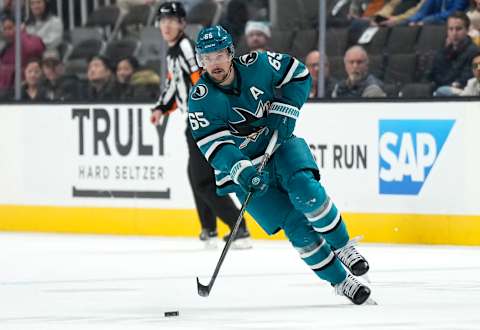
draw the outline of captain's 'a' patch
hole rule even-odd
[[[250,53],[240,56],[239,59],[240,63],[246,66],[248,66],[252,64],[256,61],[258,57],[258,53],[256,52],[250,52]]]
[[[195,89],[192,94],[191,97],[193,100],[197,100],[201,99],[207,95],[208,91],[208,90],[207,86],[203,84],[200,84],[196,86]]]

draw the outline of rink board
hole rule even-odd
[[[0,106],[0,230],[192,236],[198,234],[199,226],[186,173],[185,115],[177,112],[155,129],[148,121],[150,105],[104,105],[30,105]],[[480,162],[476,148],[480,135],[476,130],[480,125],[480,102],[443,102],[436,103],[309,103],[303,108],[296,132],[307,140],[321,170],[323,184],[344,215],[352,235],[361,234],[370,242],[388,242],[480,245],[480,176],[477,169]],[[265,238],[265,234],[249,219],[254,237]],[[282,234],[272,238],[285,238]]]
[[[92,208],[37,206],[20,206],[0,205],[0,212],[2,218],[0,225],[0,230],[11,231],[29,231],[78,233],[178,236],[190,236],[199,234],[200,226],[196,213],[193,209],[181,210],[106,208]],[[344,213],[343,215],[352,236],[363,235],[365,242],[396,243],[449,244],[472,245],[480,245],[480,216],[474,216],[399,214],[374,214]],[[285,239],[283,231],[273,236],[268,236],[251,217],[247,215],[247,223],[253,237],[261,239]],[[227,233],[227,227],[220,223],[218,232],[222,235]]]

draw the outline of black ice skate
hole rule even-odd
[[[356,305],[360,305],[366,302],[370,298],[371,290],[367,286],[358,281],[355,277],[350,274],[348,274],[346,279],[342,282],[334,286],[335,290],[338,295],[342,295],[346,297]]]
[[[247,229],[239,228],[233,241],[231,245],[232,249],[248,249],[252,248],[252,244],[250,239],[250,235]],[[231,232],[223,237],[223,240],[226,242],[229,238],[231,234]]]
[[[335,254],[341,261],[349,270],[353,275],[358,276],[364,276],[368,272],[369,268],[369,264],[363,256],[359,254],[355,247],[357,243],[362,237],[356,237],[348,242],[345,246],[341,248],[334,251]]]
[[[204,242],[207,249],[213,249],[217,247],[217,239],[218,235],[216,230],[202,229],[202,230],[199,236],[200,240]]]

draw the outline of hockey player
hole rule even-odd
[[[165,88],[152,112],[151,121],[154,125],[158,124],[161,117],[178,108],[186,112],[188,94],[192,85],[200,78],[200,71],[196,61],[193,42],[184,34],[186,12],[181,2],[164,2],[158,9],[157,19],[162,35],[169,47],[167,56],[168,76]],[[188,168],[188,176],[193,193],[198,215],[200,219],[202,230],[200,234],[200,240],[204,241],[207,247],[216,247],[217,234],[216,217],[221,219],[233,230],[239,211],[229,196],[218,196],[215,192],[215,179],[213,170],[202,155],[193,139],[188,124],[186,134],[189,153]],[[232,247],[241,249],[251,247],[250,235],[243,220]],[[228,239],[228,234],[224,239]]]
[[[306,67],[296,59],[288,55],[270,52],[253,52],[235,59],[232,38],[220,25],[201,29],[197,39],[197,60],[206,71],[192,89],[189,99],[189,120],[194,139],[208,161],[215,169],[218,194],[233,192],[243,201],[248,191],[254,191],[254,196],[246,209],[269,235],[282,229],[305,263],[321,278],[331,283],[339,294],[344,295],[356,304],[363,304],[369,297],[371,290],[354,276],[365,275],[369,268],[367,261],[357,251],[338,210],[319,181],[319,170],[305,141],[292,134],[302,106],[309,96],[311,79]],[[278,130],[278,145],[265,169],[261,174],[256,168],[274,131]]]

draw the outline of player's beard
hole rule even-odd
[[[221,84],[228,79],[228,78],[232,72],[233,67],[233,63],[232,63],[229,68],[227,72],[225,72],[218,80],[217,78],[212,76],[213,79],[217,84]],[[224,72],[224,70],[219,68],[218,69],[214,69],[212,72],[212,74],[218,75],[222,72]]]

